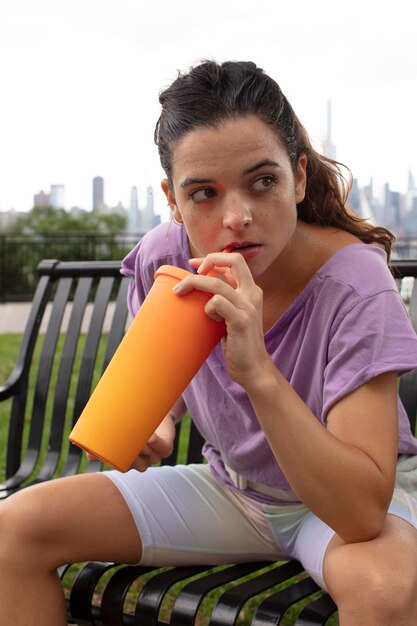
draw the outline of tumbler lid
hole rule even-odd
[[[180,267],[169,265],[161,265],[156,271],[154,275],[155,280],[159,275],[165,275],[176,278],[176,279],[181,280],[185,278],[192,273]]]

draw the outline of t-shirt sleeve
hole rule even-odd
[[[143,235],[136,245],[123,259],[120,272],[131,279],[128,292],[128,306],[131,317],[135,316],[153,285],[156,270],[162,265],[168,264],[189,269],[188,260],[190,255],[188,247],[188,241],[185,229],[182,224],[177,224],[173,222],[163,222]]]
[[[124,275],[130,278],[127,297],[128,310],[132,318],[136,315],[146,295],[142,279],[141,260],[141,255],[142,239],[129,253],[122,261],[121,272]]]
[[[325,420],[329,410],[337,401],[366,382],[384,372],[395,371],[400,375],[417,367],[417,337],[412,327],[410,319],[399,294],[394,290],[386,290],[366,298],[358,300],[350,310],[340,312],[334,322],[328,348],[328,360],[324,372],[323,411],[322,419]]]

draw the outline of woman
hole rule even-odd
[[[5,623],[65,625],[64,603],[55,570],[62,563],[89,560],[103,560],[160,565],[296,558],[338,604],[341,626],[380,625],[408,626],[417,621],[417,501],[394,485],[398,454],[416,455],[417,444],[397,394],[397,374],[417,367],[417,341],[387,265],[392,239],[390,232],[359,220],[346,209],[347,190],[336,164],[315,152],[305,131],[276,83],[252,63],[231,62],[220,65],[208,60],[178,78],[160,96],[162,111],[154,134],[167,179],[161,183],[174,219],[146,235],[125,259],[122,272],[132,277],[128,303],[134,315],[152,285],[154,271],[165,262],[197,270],[176,287],[179,297],[196,288],[212,294],[205,313],[226,322],[227,332],[137,459],[132,470],[68,478],[29,488],[8,499],[2,507],[1,590],[0,615]],[[172,450],[175,423],[188,408],[206,440],[206,465],[149,468]],[[50,608],[46,617],[36,608],[47,603]]]

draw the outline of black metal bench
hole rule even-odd
[[[38,265],[39,281],[33,300],[16,365],[9,379],[0,389],[0,400],[10,402],[9,441],[1,443],[6,449],[5,481],[0,486],[0,497],[4,498],[26,485],[80,472],[98,471],[101,467],[97,461],[89,462],[77,447],[69,444],[67,435],[85,404],[98,377],[106,366],[124,334],[128,320],[126,301],[128,279],[121,277],[118,262],[62,262],[47,259]],[[236,564],[216,568],[205,566],[169,568],[154,568],[96,562],[65,566],[59,571],[67,593],[68,621],[81,625],[98,625],[183,626],[206,623],[212,626],[241,625],[264,626],[276,624],[316,625],[325,623],[337,609],[330,597],[320,591],[297,561],[277,563],[268,562]],[[202,439],[188,419],[179,425],[175,451],[164,463],[187,462],[200,462]],[[414,429],[417,406],[417,371],[402,376],[400,391]],[[417,276],[417,261],[399,261],[394,263],[399,285],[402,277]],[[417,329],[417,280],[410,301],[411,316]],[[202,606],[209,603],[212,608],[204,611],[205,618],[197,617]]]

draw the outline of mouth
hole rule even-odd
[[[240,243],[232,242],[232,243],[228,244],[225,249],[232,252],[240,252],[254,247],[258,247],[259,245],[252,242],[244,242]]]
[[[246,258],[250,258],[257,255],[260,251],[262,245],[252,242],[232,242],[227,245],[226,249],[230,252],[236,252],[242,254]]]

